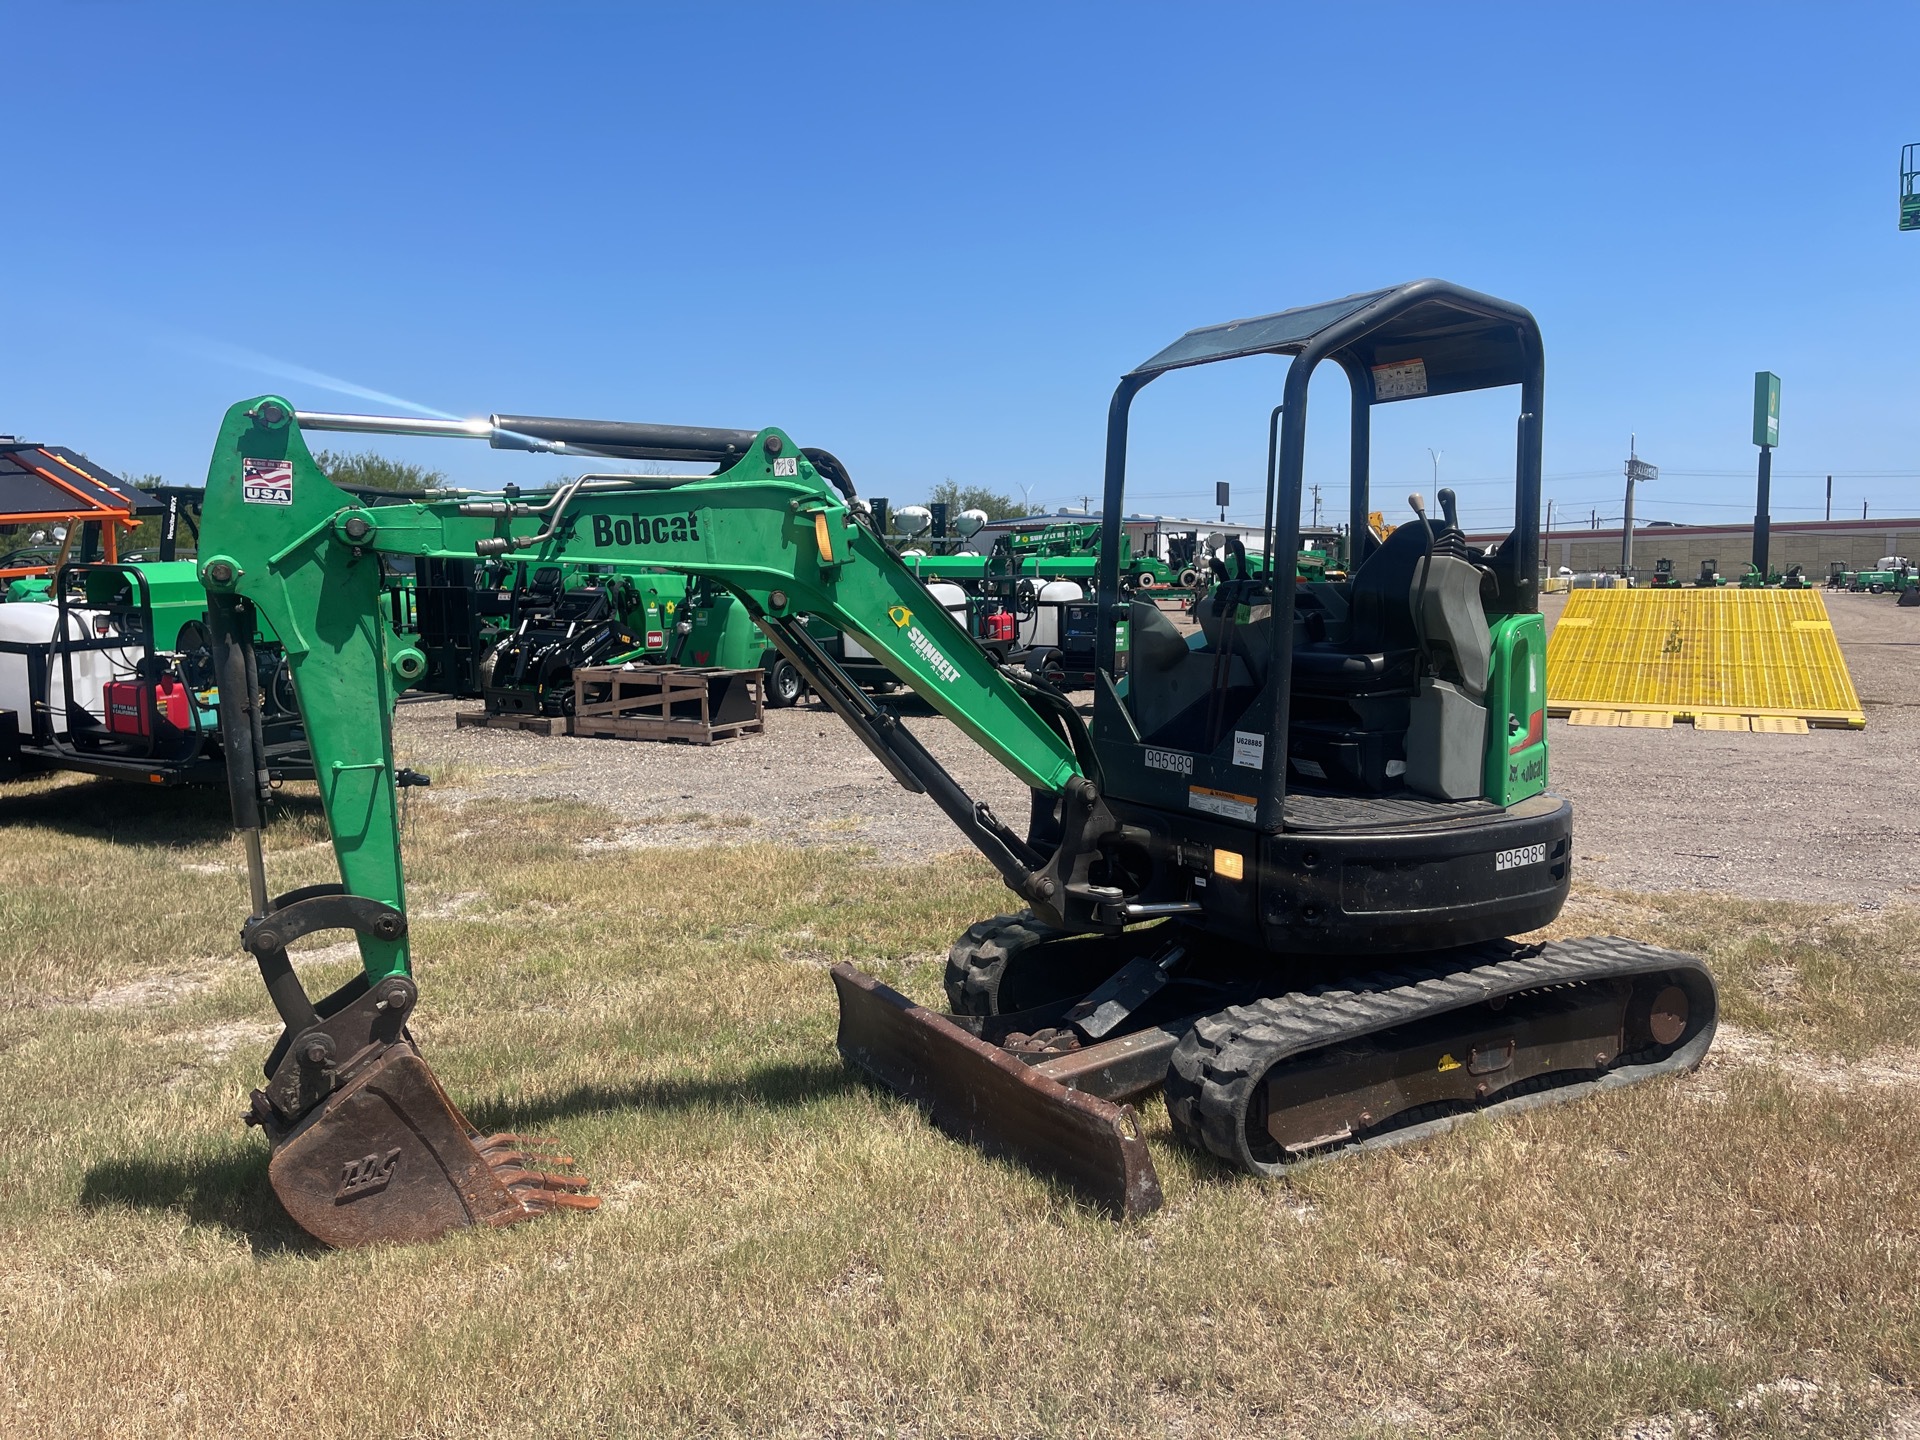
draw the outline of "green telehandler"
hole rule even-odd
[[[1534,318],[1518,306],[1432,279],[1189,333],[1121,379],[1109,412],[1104,514],[1125,515],[1128,411],[1137,392],[1169,370],[1263,354],[1290,358],[1269,465],[1267,556],[1296,553],[1309,377],[1329,361],[1350,379],[1352,535],[1365,538],[1344,582],[1267,574],[1236,544],[1191,633],[1119,588],[1119,520],[1101,532],[1096,692],[1090,723],[1058,693],[997,664],[875,535],[843,465],[783,433],[509,416],[457,423],[303,413],[269,395],[230,409],[212,455],[199,570],[211,601],[235,820],[245,844],[252,910],[242,935],[285,1027],[249,1113],[271,1140],[271,1183],[296,1223],[330,1245],[412,1240],[594,1203],[583,1180],[535,1139],[477,1133],[434,1079],[408,1029],[421,999],[409,951],[389,714],[392,687],[420,664],[380,623],[379,557],[510,557],[675,571],[725,587],[904,787],[927,795],[996,868],[1024,908],[970,927],[948,956],[948,1015],[925,1010],[846,964],[835,968],[842,1055],[956,1134],[1057,1178],[1117,1215],[1143,1215],[1161,1202],[1152,1160],[1129,1102],[1163,1085],[1175,1132],[1241,1170],[1272,1177],[1350,1150],[1416,1140],[1459,1121],[1605,1090],[1697,1064],[1716,1028],[1716,986],[1698,959],[1612,937],[1518,943],[1560,913],[1571,880],[1571,806],[1547,790],[1543,625],[1536,604],[1543,358]],[[1447,491],[1380,542],[1367,531],[1369,419],[1376,404],[1499,386],[1520,392],[1514,532],[1487,551],[1467,544]],[[486,439],[503,448],[714,466],[710,474],[585,474],[538,504],[507,495],[359,505],[313,468],[305,431],[379,429]],[[258,620],[269,621],[291,664],[342,882],[271,895],[260,835],[265,789],[246,747],[260,704],[247,654]],[[847,678],[808,630],[812,616],[850,636],[1025,783],[1033,801],[1023,834],[967,794],[894,713]],[[330,997],[310,999],[287,955],[293,940],[336,929],[356,937],[364,972]]]

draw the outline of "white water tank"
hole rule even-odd
[[[960,512],[954,520],[954,530],[961,539],[971,539],[988,522],[988,516],[984,511],[976,508],[970,508]]]
[[[960,586],[951,582],[937,581],[928,584],[927,589],[964,630],[968,625],[968,599],[966,591]]]
[[[55,734],[66,734],[66,701],[61,664],[50,652],[58,617],[58,607],[50,602],[24,602],[0,603],[0,641],[30,644],[47,648],[45,703],[50,707]],[[115,651],[80,651],[70,655],[77,701],[96,716],[104,716],[104,685],[118,673],[130,673],[134,655]],[[0,709],[14,710],[23,740],[35,733],[33,698],[29,693],[29,656],[4,652],[0,657]],[[92,637],[96,623],[104,623],[106,611],[69,609],[67,613],[67,637],[73,641]]]
[[[898,533],[911,537],[915,537],[930,529],[932,522],[932,514],[928,508],[918,505],[909,505],[898,508],[892,512],[894,526]]]
[[[1065,604],[1085,599],[1085,590],[1077,583],[1065,580],[1047,581],[1039,587],[1034,613],[1020,622],[1019,637],[1022,647],[1058,647],[1061,642],[1063,608]]]

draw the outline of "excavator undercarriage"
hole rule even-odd
[[[1694,1067],[1711,1042],[1718,1007],[1713,979],[1696,958],[1612,936],[1533,944],[1505,941],[1397,958],[1391,967],[1356,975],[1329,959],[1316,967],[1327,979],[1276,991],[1267,957],[1216,945],[1167,923],[1120,937],[1068,937],[1022,914],[975,925],[951,952],[946,989],[956,1014],[934,1014],[845,964],[832,971],[842,1006],[838,1044],[846,1059],[922,1106],[943,1129],[1061,1179],[1098,1206],[1129,1217],[1157,1209],[1161,1193],[1132,1103],[1164,1085],[1172,1128],[1181,1139],[1251,1173],[1277,1177],[1349,1150],[1404,1144],[1432,1136],[1477,1113],[1508,1113]],[[1087,991],[1041,999],[1059,979],[1113,969]]]

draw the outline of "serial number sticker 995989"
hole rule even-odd
[[[1542,843],[1505,850],[1495,853],[1495,872],[1501,872],[1526,866],[1544,863],[1546,858],[1546,846]]]

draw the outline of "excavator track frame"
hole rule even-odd
[[[1509,1114],[1690,1070],[1701,1061],[1717,1027],[1717,989],[1698,958],[1611,935],[1527,945],[1508,940],[1412,958],[1394,969],[1274,994],[1249,980],[1231,1003],[1194,1011],[1141,1008],[1142,1022],[1086,1044],[1070,1032],[1087,996],[990,1017],[934,1013],[847,964],[832,970],[840,1001],[839,1049],[846,1060],[918,1106],[944,1131],[1065,1184],[1084,1201],[1123,1218],[1143,1217],[1162,1203],[1158,1179],[1132,1103],[1164,1085],[1176,1135],[1249,1174],[1276,1177],[1341,1154],[1423,1141],[1477,1115]],[[1248,1142],[1246,1123],[1273,1072],[1289,1062],[1333,1058],[1342,1046],[1373,1041],[1349,1061],[1355,1076],[1378,1092],[1380,1039],[1457,1015],[1464,1042],[1502,1028],[1501,1009],[1532,996],[1558,994],[1551,1013],[1576,994],[1614,1007],[1622,1043],[1475,1095],[1431,1094],[1419,1084],[1401,1087],[1399,1107],[1275,1162]],[[1032,948],[1071,942],[1020,916],[975,926],[954,949],[982,947],[997,956],[1010,933]],[[1528,1054],[1540,1024],[1517,1006],[1507,1060]],[[1507,1066],[1482,1071],[1460,1061],[1475,1087]],[[1149,954],[1167,938],[1142,934],[1139,949]]]

